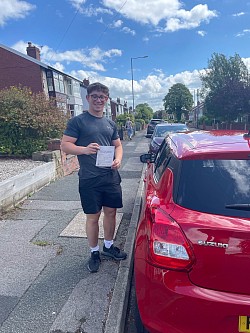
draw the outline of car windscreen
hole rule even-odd
[[[187,125],[174,125],[170,126],[156,126],[155,130],[154,137],[164,137],[168,134],[172,132],[176,132],[180,131],[181,132],[186,131],[189,129],[185,126]]]
[[[160,123],[162,122],[159,120],[154,120],[152,121],[151,119],[150,124],[150,125],[155,126]]]
[[[250,218],[250,160],[183,160],[182,164],[177,193],[176,202],[180,205],[187,208],[198,211],[203,212],[228,216],[246,217]]]

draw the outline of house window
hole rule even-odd
[[[66,81],[67,83],[67,89],[68,95],[73,95],[73,93],[72,80],[68,80]]]
[[[58,108],[63,111],[64,111],[65,115],[67,112],[67,107],[66,103],[62,102],[58,102],[58,100],[56,103]]]
[[[73,95],[75,96],[79,96],[80,98],[80,86],[79,82],[75,81],[72,80],[73,84]]]
[[[65,93],[64,83],[63,80],[63,76],[57,73],[53,72],[54,83],[55,89],[56,92]]]

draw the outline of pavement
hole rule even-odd
[[[89,256],[89,249],[84,228],[85,218],[79,201],[77,172],[57,180],[44,187],[25,201],[17,208],[0,217],[0,333],[124,333],[125,323],[132,272],[134,237],[140,209],[141,193],[143,187],[142,172],[144,167],[138,158],[141,154],[147,152],[149,140],[145,138],[145,131],[140,131],[135,134],[132,141],[122,141],[124,152],[124,156],[120,172],[122,180],[123,199],[124,207],[118,210],[117,220],[119,225],[115,237],[115,244],[125,250],[128,254],[126,261],[116,262],[111,259],[103,259],[99,272],[94,274],[89,272],[86,267]],[[102,232],[100,232],[99,245],[103,245]]]

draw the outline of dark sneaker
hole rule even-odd
[[[127,255],[127,254],[119,249],[119,248],[112,245],[110,248],[106,248],[104,244],[103,247],[102,255],[110,257],[116,260],[122,260],[126,259]]]
[[[95,251],[91,253],[91,256],[88,262],[87,269],[88,267],[88,269],[91,273],[98,272],[100,265],[101,262],[100,255],[99,251]]]

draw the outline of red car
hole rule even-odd
[[[246,134],[238,131],[219,131],[196,131],[188,133],[174,133],[165,138],[155,159],[155,155],[147,153],[141,156],[141,161],[148,163],[145,175],[145,190],[135,244],[134,269],[136,297],[141,321],[137,332],[164,333],[227,333],[250,332],[250,132]]]

